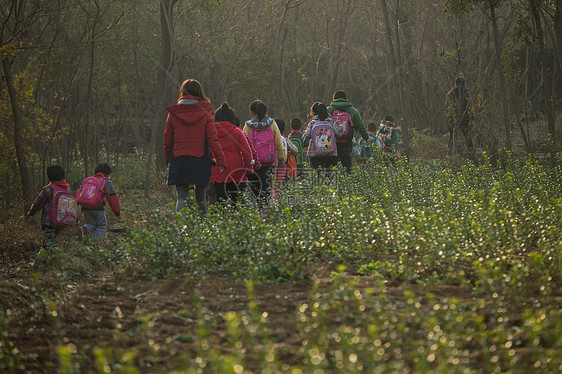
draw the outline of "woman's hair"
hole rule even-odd
[[[285,131],[286,125],[285,121],[281,118],[276,118],[275,121],[281,134],[282,136],[284,132]]]
[[[319,104],[322,104],[319,102],[314,102],[311,107],[310,110],[310,111],[307,116],[308,123],[309,122],[313,120],[315,115],[317,115],[317,108]]]
[[[264,102],[260,100],[254,100],[250,105],[250,111],[257,116],[260,121],[264,118],[267,112],[267,108]]]
[[[180,97],[189,95],[198,97],[201,101],[205,101],[210,102],[210,100],[206,97],[204,93],[200,82],[194,79],[188,79],[184,81],[180,88]]]
[[[386,122],[390,122],[394,123],[394,118],[392,116],[388,115],[386,115],[383,120]]]
[[[315,115],[319,117],[317,118],[323,121],[326,120],[329,116],[326,105],[320,102],[316,102],[312,105],[310,114],[309,115],[310,120],[312,120]]]
[[[345,92],[342,90],[338,90],[334,92],[333,96],[333,100],[340,99],[348,100],[347,99]]]
[[[102,163],[97,165],[94,171],[94,174],[101,172],[105,174],[106,175],[110,175],[108,174],[112,173],[112,168],[106,163]]]
[[[50,182],[56,182],[64,180],[65,176],[65,172],[63,168],[61,166],[57,165],[52,165],[47,167],[46,172],[47,170],[47,176]]]
[[[293,118],[291,121],[290,125],[293,130],[300,130],[302,127],[302,122],[300,118]]]
[[[217,109],[214,115],[214,118],[215,122],[227,121],[234,124],[239,123],[234,112],[229,106],[228,102],[224,102],[221,107]]]

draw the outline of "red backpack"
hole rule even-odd
[[[287,157],[286,170],[286,175],[288,178],[295,179],[297,175],[297,164],[296,157],[293,155],[289,153]]]
[[[103,201],[105,197],[104,191],[105,181],[103,177],[91,176],[86,178],[82,181],[81,185],[76,195],[76,202],[84,208],[90,208],[90,209],[99,207]]]
[[[49,215],[51,222],[58,226],[65,227],[76,226],[78,218],[77,206],[77,202],[74,196],[69,192],[67,188],[52,183],[49,185],[53,188],[52,206]]]

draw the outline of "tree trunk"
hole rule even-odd
[[[11,69],[12,61],[8,61],[8,57],[3,57],[2,60],[3,69],[12,108],[13,122],[14,143],[16,154],[16,158],[19,169],[22,185],[22,191],[25,199],[27,200],[31,198],[31,189],[27,164],[24,148],[23,135],[22,135],[24,124],[16,89],[13,81]]]
[[[177,0],[160,0],[160,21],[162,36],[162,40],[160,56],[160,60],[157,73],[157,84],[156,88],[154,118],[152,131],[147,160],[145,176],[145,196],[149,198],[150,173],[153,151],[156,155],[156,166],[158,170],[164,170],[166,166],[163,146],[164,142],[164,135],[165,117],[164,108],[167,89],[168,76],[170,72],[172,57],[173,22],[172,18],[174,5]]]
[[[392,79],[389,81],[391,82],[395,80],[396,62],[395,51],[392,39],[392,34],[388,12],[387,3],[386,5],[386,0],[381,0],[381,6],[383,13],[387,38],[391,64],[390,68],[392,75]],[[397,101],[399,101],[400,97],[399,88],[395,85]]]
[[[285,0],[281,17],[276,29],[273,41],[273,52],[278,54],[276,57],[272,67],[273,71],[270,80],[270,88],[269,97],[274,99],[277,95],[277,92],[283,94],[283,82],[284,58],[284,46],[286,34],[285,28],[285,24],[291,0]],[[276,80],[279,84],[275,85]],[[285,101],[279,100],[283,103]]]
[[[407,156],[409,155],[409,131],[408,124],[404,117],[402,91],[403,87],[402,68],[401,44],[400,40],[399,19],[400,0],[396,0],[395,21],[396,54],[396,69],[398,85],[397,92],[399,116],[400,125],[402,130],[403,138],[404,155]]]
[[[500,92],[499,92],[502,105],[502,110],[506,143],[506,149],[511,151],[512,147],[511,134],[511,128],[509,120],[509,113],[506,92],[506,86],[503,66],[501,62],[501,56],[502,50],[497,23],[496,8],[492,5],[490,8],[490,13],[492,25],[495,48],[495,58],[498,70],[499,76]]]
[[[155,135],[156,159],[156,165],[158,169],[164,169],[166,166],[163,145],[164,120],[165,118],[164,109],[168,84],[168,76],[170,72],[172,57],[173,19],[173,6],[177,0],[161,0],[160,13],[160,20],[162,36],[162,46],[160,56],[160,60],[157,73],[156,104],[155,112],[156,114],[154,124],[157,128]]]
[[[543,93],[548,125],[548,133],[550,145],[550,162],[552,167],[554,167],[556,162],[556,153],[557,153],[555,137],[556,135],[555,128],[553,86],[553,72],[551,68],[552,65],[548,56],[545,45],[544,32],[541,21],[540,0],[530,0],[530,6],[535,26],[535,29],[541,57],[541,71],[544,78],[543,82]]]
[[[89,37],[90,39],[90,53],[89,60],[90,66],[89,66],[86,96],[86,108],[83,135],[84,133],[84,152],[83,156],[84,166],[84,176],[87,177],[90,175],[89,170],[89,152],[90,154],[89,145],[90,140],[89,137],[90,122],[91,106],[91,94],[92,90],[95,61],[95,32],[99,14],[99,5],[94,1],[96,7],[96,11],[91,28]]]
[[[556,120],[556,105],[554,105],[558,100],[558,97],[556,83],[561,76],[562,78],[562,0],[556,0],[556,4],[554,20],[555,40],[555,49],[556,51],[555,66],[553,74],[553,85],[552,89],[553,101],[553,118]],[[557,154],[560,144],[560,139],[556,135],[556,125],[554,121],[551,130],[553,135],[552,142],[553,142],[551,152],[550,162],[552,167],[555,167]]]
[[[523,83],[523,93],[524,107],[523,107],[525,119],[525,123],[526,127],[521,130],[523,135],[527,140],[527,153],[531,155],[533,154],[533,147],[531,142],[529,126],[529,108],[528,103],[529,99],[529,80],[530,60],[529,47],[527,47],[525,51],[525,68],[523,71],[522,81]]]
[[[555,44],[557,67],[555,74],[559,76],[557,77],[562,77],[562,0],[556,0],[555,12],[554,17]]]
[[[331,22],[337,22],[337,29],[334,35],[334,43],[335,51],[331,59],[330,63],[333,68],[333,71],[327,71],[331,75],[330,82],[329,92],[332,93],[336,90],[344,87],[337,88],[341,66],[340,62],[344,60],[343,51],[344,44],[346,40],[346,35],[347,23],[334,20]],[[346,20],[352,20],[351,15],[355,6],[355,0],[345,0],[342,4],[342,8],[338,10],[339,16],[335,19],[340,18]]]
[[[397,46],[395,51],[393,40],[392,42],[392,33],[386,0],[381,0],[381,6],[382,8],[390,54],[392,64],[391,68],[392,74],[392,78],[391,82],[394,81],[394,85],[396,97],[397,109],[399,113],[399,120],[402,121],[403,112],[402,107],[402,97],[401,92],[402,82],[400,69],[401,61],[400,62],[401,57],[399,36],[398,13],[400,3],[399,0],[396,1],[395,28],[396,44]],[[401,123],[402,129],[404,135],[403,142],[405,150],[404,154],[407,156],[409,149],[409,134],[406,122]]]

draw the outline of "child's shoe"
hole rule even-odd
[[[87,230],[85,226],[80,226],[79,229],[80,237],[83,238],[87,235]]]

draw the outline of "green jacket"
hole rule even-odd
[[[331,116],[336,106],[337,107],[344,107],[351,116],[352,121],[354,130],[360,133],[363,139],[365,140],[369,139],[369,135],[365,128],[364,123],[362,119],[358,110],[348,101],[344,99],[334,99],[330,105],[327,109]]]

